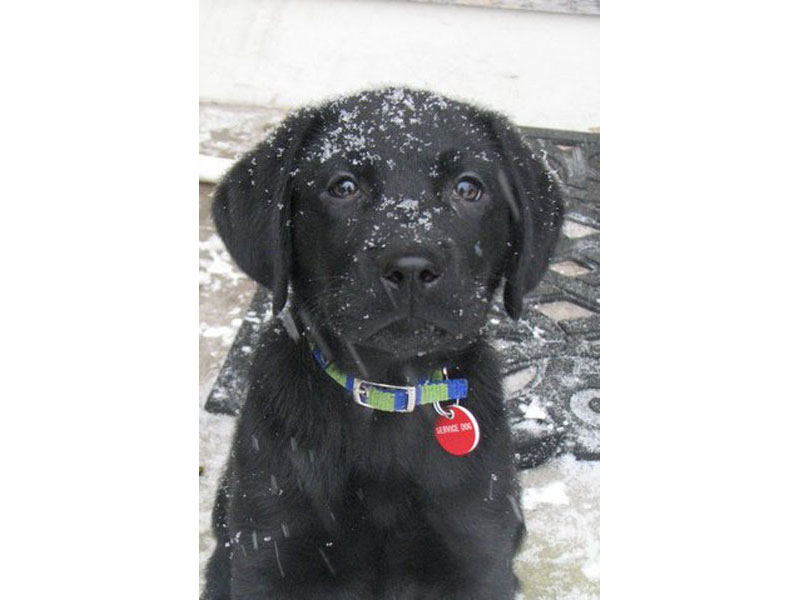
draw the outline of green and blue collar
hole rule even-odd
[[[315,347],[312,352],[314,358],[327,375],[351,393],[356,403],[367,408],[390,412],[412,412],[416,406],[431,404],[436,404],[437,412],[442,409],[437,405],[442,402],[456,401],[467,398],[468,386],[468,379],[448,379],[444,370],[435,371],[430,378],[412,386],[398,386],[372,382],[351,376],[343,372],[332,362],[326,359],[319,348]]]

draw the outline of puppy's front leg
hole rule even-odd
[[[205,588],[201,596],[201,600],[230,600],[230,564],[228,555],[228,551],[224,546],[218,543],[217,547],[208,562],[206,569],[206,579]]]
[[[312,543],[300,537],[280,540],[262,540],[254,545],[252,533],[242,532],[239,546],[234,548],[231,564],[231,600],[251,600],[255,598],[267,598],[271,600],[311,600],[315,599],[348,600],[365,600],[374,598],[366,583],[343,578],[339,573],[333,574]]]
[[[437,563],[442,565],[441,576],[437,582],[442,591],[424,597],[460,600],[513,600],[519,582],[513,572],[512,563],[526,530],[518,504],[518,491],[512,474],[496,479],[495,488],[488,496],[480,494],[453,497],[429,510],[427,516],[432,527],[437,533],[443,552]]]
[[[206,566],[206,580],[205,587],[200,600],[230,600],[230,554],[227,530],[227,509],[229,497],[230,471],[227,467],[226,471],[220,481],[213,510],[212,523],[216,543],[216,547]]]

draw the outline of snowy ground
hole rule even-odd
[[[522,508],[528,531],[526,542],[517,560],[516,571],[523,583],[525,598],[571,600],[599,598],[599,462],[580,462],[568,455],[536,468],[522,471],[520,475],[523,486]],[[234,422],[232,417],[207,413],[203,406],[256,288],[231,262],[211,223],[209,211],[211,186],[201,184],[199,199],[200,223],[200,310],[199,341],[200,363],[199,399],[200,437],[200,573],[214,546],[210,530],[210,519],[216,485],[226,459]],[[264,133],[280,116],[272,111],[232,113],[213,106],[201,107],[201,153],[230,158],[262,137]]]

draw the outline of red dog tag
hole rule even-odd
[[[466,455],[478,445],[480,438],[480,432],[478,423],[473,414],[466,408],[454,405],[445,409],[453,412],[453,417],[449,419],[441,415],[436,421],[434,429],[437,441],[442,448],[449,453],[458,456]]]

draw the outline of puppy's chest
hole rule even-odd
[[[413,414],[391,414],[373,413],[353,419],[346,441],[347,455],[353,472],[366,479],[384,480],[388,478],[395,477],[405,480],[415,480],[417,475],[424,467],[426,462],[436,459],[440,451],[436,444],[434,436],[434,417],[419,410]],[[357,412],[361,407],[354,407]]]
[[[421,414],[412,415],[383,415],[348,440],[349,477],[344,495],[350,498],[349,505],[375,526],[388,528],[400,523],[412,524],[429,498],[448,488],[452,489],[463,475],[463,460],[445,454],[435,441],[432,415]]]
[[[356,475],[352,478],[346,496],[348,500],[346,510],[351,524],[359,523],[362,529],[390,530],[401,524],[407,527],[419,519],[420,511],[420,503],[416,486],[395,476],[389,476],[381,481],[369,477]]]

